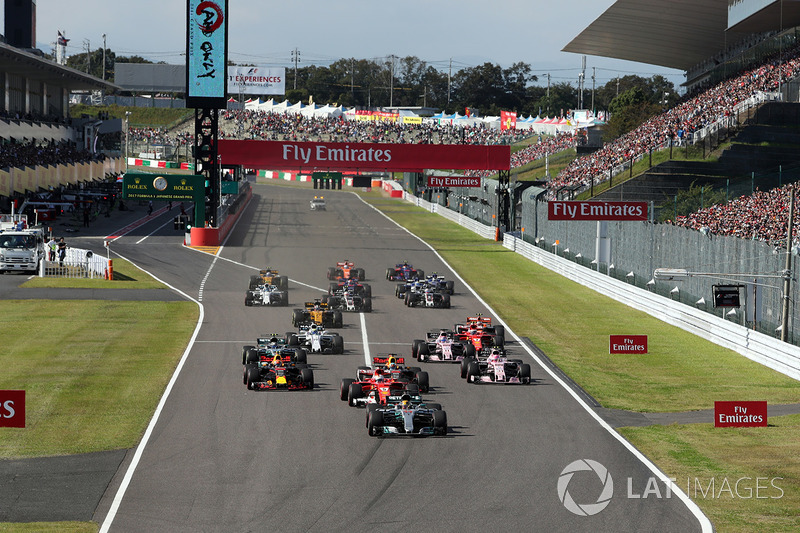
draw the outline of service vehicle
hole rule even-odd
[[[7,271],[19,271],[35,273],[39,270],[40,262],[47,257],[46,252],[46,231],[42,226],[28,227],[26,215],[2,215],[0,226],[0,273]]]
[[[326,204],[325,200],[323,196],[317,196],[315,195],[313,199],[310,200],[310,209],[313,211],[326,210]]]
[[[270,285],[262,284],[253,289],[246,291],[245,302],[245,306],[289,306],[288,296],[288,292],[284,290],[280,290],[276,285]]]

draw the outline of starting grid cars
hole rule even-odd
[[[343,261],[328,269],[329,292],[291,313],[292,325],[297,329],[282,336],[272,334],[259,337],[255,345],[245,345],[242,350],[243,384],[250,390],[314,390],[314,373],[308,361],[309,354],[341,354],[345,353],[343,336],[331,329],[343,327],[343,312],[372,312],[372,289],[365,281],[365,271],[350,261]],[[367,433],[371,436],[443,436],[448,434],[447,414],[439,403],[427,401],[423,396],[431,392],[430,374],[421,367],[406,365],[408,358],[400,354],[388,353],[373,357],[371,365],[357,367],[354,376],[340,379],[340,399],[353,408],[364,408]],[[461,377],[471,384],[531,384],[531,366],[520,359],[509,358],[506,349],[504,326],[493,323],[491,318],[477,315],[453,326],[429,331],[423,339],[414,339],[411,344],[411,359],[423,363],[458,363]],[[386,280],[396,282],[394,294],[408,306],[449,308],[455,283],[435,273],[425,276],[424,271],[404,262],[386,269]],[[244,305],[288,305],[288,283],[276,271],[269,268],[252,277]]]

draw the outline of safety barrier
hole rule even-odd
[[[754,361],[800,381],[800,347],[790,344],[709,313],[663,297],[646,290],[616,279],[544,250],[506,232],[503,236],[503,246],[548,269],[617,301],[648,314],[671,325],[707,339],[716,344],[732,350]],[[407,193],[405,199],[433,213],[437,213],[487,239],[495,239],[495,228],[467,218],[443,207],[420,199]]]
[[[46,259],[40,262],[39,275],[43,277],[76,278],[87,278],[91,279],[108,277],[109,261],[104,257],[96,255],[92,251],[76,248],[67,248],[63,263],[60,260],[50,261]]]

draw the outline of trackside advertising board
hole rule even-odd
[[[281,95],[285,93],[285,67],[275,67],[253,66],[249,67],[233,66],[227,66],[228,82],[228,89],[231,94],[266,95]]]
[[[549,201],[548,206],[548,220],[598,221],[646,221],[648,214],[647,202],[609,202],[587,201]]]
[[[647,335],[609,335],[609,354],[648,354],[648,340]]]
[[[226,76],[228,33],[228,0],[187,0],[187,26],[186,53],[187,61],[186,84],[186,97],[187,107],[210,109],[226,108]]]
[[[25,390],[0,390],[0,427],[25,428]]]
[[[715,423],[715,427],[767,427],[767,411],[768,409],[766,401],[716,401],[714,411]]]
[[[269,141],[224,139],[218,141],[218,153],[227,164],[243,165],[248,168],[265,169],[292,169],[297,168],[327,170],[378,170],[420,172],[424,169],[510,170],[510,146],[488,145],[443,145],[421,144],[351,143]]]
[[[451,187],[481,187],[481,178],[477,177],[455,176],[429,176],[427,182],[428,187],[434,188]]]

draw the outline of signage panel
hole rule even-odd
[[[715,427],[767,427],[767,401],[715,401],[714,415],[715,419],[714,421]]]
[[[24,428],[26,415],[25,408],[25,390],[0,390],[0,427]]]
[[[647,335],[609,335],[609,354],[648,354],[648,340]]]
[[[186,95],[187,107],[210,109],[226,108],[226,101],[228,24],[228,0],[187,0],[187,44]]]
[[[625,202],[619,201],[615,202],[581,201],[549,201],[548,206],[548,220],[593,221],[646,221],[648,214],[647,202]]]
[[[420,172],[424,169],[510,170],[510,146],[488,145],[439,145],[417,144],[301,142],[220,139],[218,143],[218,153],[226,163],[259,169],[292,169],[296,168],[342,170],[379,170]]]
[[[188,201],[204,203],[205,195],[205,176],[193,175],[172,175],[166,174],[162,175],[140,172],[127,172],[123,177],[122,198],[127,199]]]
[[[271,67],[255,66],[251,67],[231,66],[227,66],[228,84],[228,89],[231,94],[272,95],[280,95],[285,94],[285,67]]]
[[[427,181],[428,187],[432,188],[453,187],[481,187],[481,178],[477,177],[453,176],[429,176]]]

